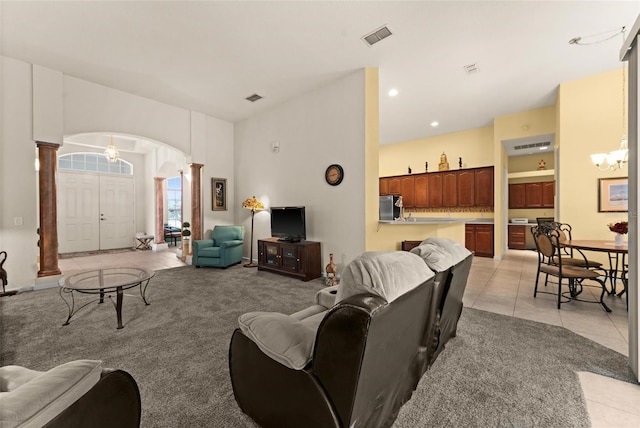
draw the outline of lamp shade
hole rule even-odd
[[[242,207],[250,210],[253,212],[264,209],[264,204],[254,196],[251,196],[253,197],[247,199],[242,203]]]

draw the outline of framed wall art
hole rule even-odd
[[[604,178],[598,179],[598,212],[628,212],[628,180],[627,176],[622,178]]]
[[[227,180],[222,178],[212,178],[212,211],[227,211]]]

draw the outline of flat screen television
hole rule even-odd
[[[297,242],[306,239],[305,207],[271,207],[271,233],[272,237],[279,238],[279,241],[292,242]]]

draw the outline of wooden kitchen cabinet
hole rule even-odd
[[[525,183],[525,204],[526,208],[542,208],[542,183],[538,182],[533,183]]]
[[[428,197],[429,193],[428,184],[428,175],[426,174],[415,175],[415,192],[414,197],[415,207],[421,208],[425,208],[429,207],[429,201]]]
[[[554,180],[549,182],[542,182],[542,208],[553,208],[555,200],[555,184]]]
[[[458,172],[457,183],[457,198],[458,206],[465,207],[471,207],[476,205],[475,200],[475,192],[476,170],[462,170]]]
[[[493,225],[487,224],[465,224],[465,247],[476,256],[481,257],[489,257],[493,258],[494,254],[494,229]]]
[[[455,171],[449,171],[442,173],[442,205],[445,207],[454,207],[458,206],[458,173]]]
[[[526,238],[527,226],[523,225],[508,225],[508,249],[526,249]]]
[[[490,207],[494,206],[494,167],[485,167],[476,169],[474,175],[475,180],[474,181],[475,188],[474,189],[474,206]]]
[[[403,206],[410,208],[415,206],[415,202],[414,198],[415,192],[415,180],[414,176],[404,176],[401,180],[401,190],[400,195],[402,195]]]
[[[554,203],[555,181],[537,182],[525,183],[509,184],[509,209],[534,208],[554,208]]]
[[[403,203],[406,208],[417,208],[494,207],[494,167],[483,167],[459,170],[386,177],[379,178],[379,195],[386,195],[392,194],[403,196]]]
[[[437,208],[443,206],[443,187],[442,183],[443,173],[430,173],[428,181],[428,199],[430,208]]]
[[[379,179],[379,195],[386,195],[390,194],[389,191],[389,184],[390,178],[386,177],[383,177]]]
[[[510,209],[526,208],[526,195],[525,191],[526,189],[524,183],[520,183],[516,184],[509,184],[509,201],[508,205]]]
[[[388,187],[389,193],[387,194],[396,195],[401,195],[402,184],[401,181],[401,177],[390,177],[389,179],[389,183]]]

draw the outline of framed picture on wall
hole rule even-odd
[[[212,211],[227,211],[227,180],[222,178],[212,178]]]
[[[598,179],[598,212],[628,212],[628,180],[627,176],[622,178],[604,178]]]

